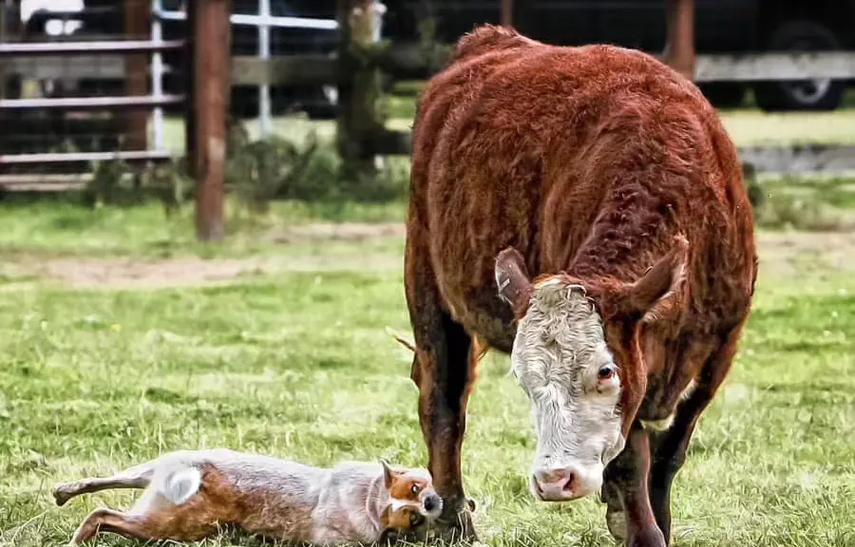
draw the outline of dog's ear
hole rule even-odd
[[[384,475],[384,483],[386,488],[388,489],[392,486],[394,479],[395,472],[391,468],[386,460],[381,459],[380,463],[383,469]]]

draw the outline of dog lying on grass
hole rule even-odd
[[[388,464],[345,463],[331,469],[322,469],[268,457],[225,450],[174,452],[106,478],[92,478],[58,486],[52,494],[60,507],[73,497],[102,490],[124,488],[145,489],[131,510],[125,513],[106,509],[94,510],[80,526],[71,543],[76,545],[91,540],[100,532],[109,532],[140,540],[196,541],[217,534],[222,527],[234,527],[245,532],[272,538],[324,545],[352,542],[373,543],[414,531],[438,517],[442,509],[442,501],[433,488],[430,474],[424,469],[393,470]]]

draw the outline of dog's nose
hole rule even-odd
[[[433,494],[426,497],[424,501],[424,506],[426,511],[432,512],[440,508],[441,500],[438,495]]]

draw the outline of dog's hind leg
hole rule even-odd
[[[97,509],[90,514],[77,530],[72,541],[72,545],[78,545],[91,540],[100,532],[107,532],[117,534],[127,538],[147,541],[152,540],[167,539],[160,536],[155,527],[149,525],[145,516],[141,515],[133,515],[107,509]]]
[[[108,489],[142,489],[149,485],[155,469],[154,461],[129,468],[110,477],[98,478],[88,478],[77,482],[62,484],[54,488],[53,495],[58,506],[62,506],[70,499],[80,495]]]

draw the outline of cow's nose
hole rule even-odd
[[[544,501],[565,501],[575,499],[583,496],[587,493],[580,491],[579,484],[579,473],[571,467],[563,467],[565,468],[539,469],[535,471],[532,477],[532,484],[535,495]]]

